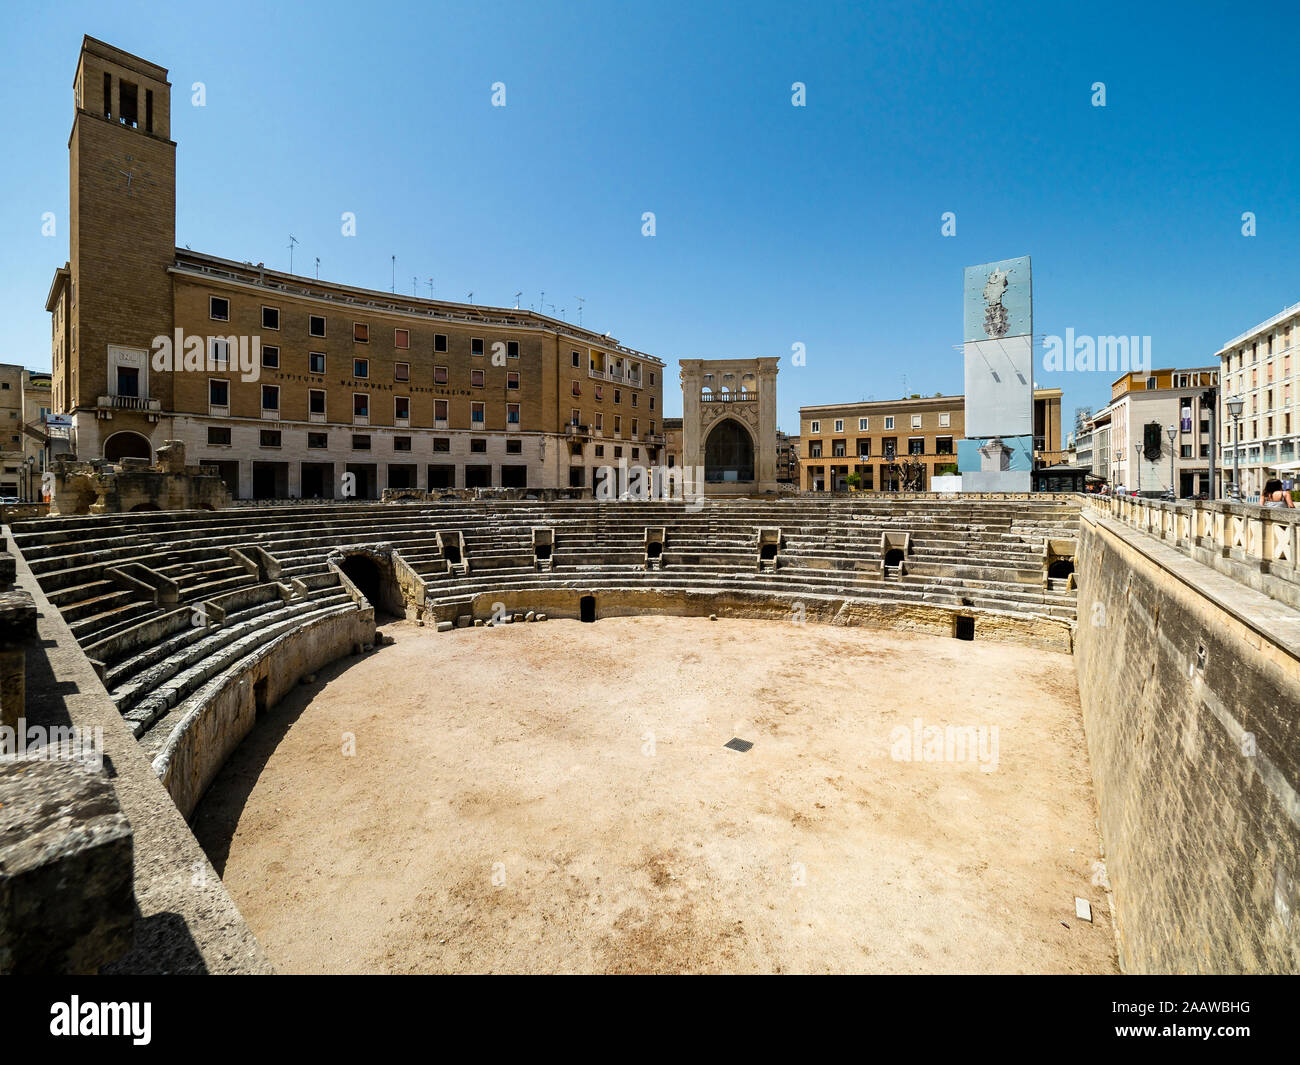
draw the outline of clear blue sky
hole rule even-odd
[[[515,292],[577,321],[577,296],[586,297],[584,323],[661,358],[781,355],[780,422],[795,431],[799,405],[903,394],[961,391],[961,267],[1024,254],[1033,255],[1037,334],[1150,334],[1156,365],[1203,365],[1224,341],[1300,298],[1300,65],[1294,60],[1300,20],[1293,5],[821,4],[383,4],[28,4],[8,10],[0,92],[10,159],[0,172],[0,305],[7,328],[0,360],[49,368],[49,322],[43,306],[53,270],[67,259],[68,156],[74,66],[83,32],[167,66],[173,85],[173,137],[178,143],[178,243],[226,257],[288,268],[288,234],[299,238],[294,267],[346,283],[388,289],[394,254],[400,290],[433,276],[437,296],[510,306]],[[1109,397],[1107,374],[1039,374],[1039,384],[1064,387],[1066,413]],[[675,369],[669,371],[665,413],[681,413]],[[340,236],[341,212],[357,213],[357,237]],[[957,213],[957,237],[940,236],[942,212]],[[792,82],[807,83],[807,107],[791,107]],[[57,237],[40,236],[44,211],[57,213]],[[491,107],[491,83],[505,82],[507,107]],[[641,212],[657,214],[657,236],[641,236]],[[190,106],[190,86],[206,83],[207,107]],[[1093,82],[1106,83],[1107,107],[1091,107]],[[792,343],[806,344],[807,366],[790,366]],[[1242,236],[1242,212],[1256,213],[1258,235]]]

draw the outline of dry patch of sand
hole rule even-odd
[[[1091,882],[1098,853],[1095,812],[1071,658],[1017,647],[871,630],[757,621],[644,617],[434,632],[403,623],[384,627],[397,643],[332,667],[270,712],[232,758],[196,812],[194,828],[274,965],[287,972],[1115,972],[1114,938],[1105,895]],[[900,761],[918,717],[924,726],[984,728],[965,761]],[[1075,895],[1093,903],[1093,925],[1074,918]],[[755,743],[746,754],[722,747],[733,735]]]

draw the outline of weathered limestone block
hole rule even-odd
[[[134,915],[132,831],[105,772],[72,760],[0,760],[0,974],[89,974],[130,950],[133,939]]]
[[[23,717],[25,702],[25,646],[36,637],[36,611],[31,595],[19,588],[0,592],[0,726],[16,729],[19,718]],[[12,568],[13,558],[9,557],[9,563]]]

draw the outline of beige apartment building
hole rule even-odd
[[[25,482],[24,459],[25,455],[21,425],[23,418],[23,367],[12,364],[0,364],[0,498],[22,498]]]
[[[1220,475],[1224,498],[1229,496],[1235,454],[1240,467],[1242,498],[1257,502],[1265,481],[1272,476],[1295,479],[1300,470],[1300,303],[1296,303],[1225,344],[1216,354],[1222,382],[1216,433],[1220,450]],[[1240,398],[1242,406],[1238,422],[1230,416],[1229,401]],[[1240,429],[1240,439],[1234,439],[1234,425]]]
[[[415,298],[303,277],[175,247],[175,142],[169,138],[170,86],[165,69],[89,37],[83,41],[74,84],[76,106],[70,143],[70,261],[55,273],[47,304],[52,317],[54,409],[72,416],[71,442],[78,458],[151,458],[164,440],[183,440],[189,461],[216,465],[237,498],[377,497],[384,488],[591,487],[594,469],[605,464],[662,462],[663,360],[621,345],[614,338],[530,311]]]
[[[801,491],[845,491],[850,473],[858,473],[861,490],[898,491],[901,487],[897,463],[908,461],[920,462],[923,472],[922,490],[929,490],[934,477],[957,472],[957,442],[964,438],[964,395],[954,395],[801,407],[798,461],[799,481]],[[1034,390],[1034,455],[1039,462],[1060,461],[1061,393],[1059,389]]]
[[[1186,369],[1164,369],[1122,375],[1112,383],[1112,401],[1094,417],[1093,469],[1113,486],[1153,496],[1167,494],[1172,484],[1178,499],[1208,494],[1212,444],[1211,419],[1213,411],[1206,394],[1218,386],[1219,372],[1215,366]]]

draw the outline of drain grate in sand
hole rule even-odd
[[[734,737],[726,743],[724,747],[743,753],[748,751],[753,747],[753,743],[742,739]]]

